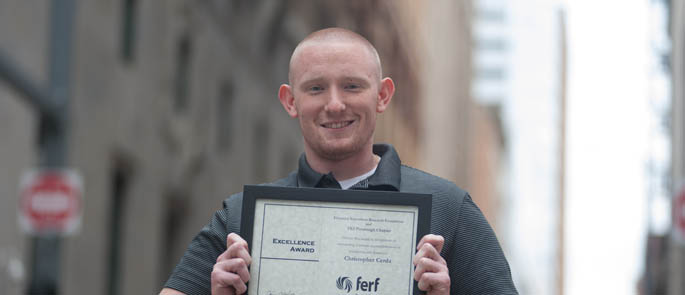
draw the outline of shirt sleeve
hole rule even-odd
[[[239,233],[239,222],[235,222],[240,220],[240,208],[239,203],[241,198],[234,196],[224,202],[224,208],[215,212],[210,222],[194,237],[180,261],[163,287],[171,288],[180,291],[189,295],[200,294],[210,294],[211,272],[218,256],[226,250],[226,240],[228,233],[233,232]]]
[[[446,260],[450,274],[451,286],[451,294],[518,294],[511,278],[510,268],[494,232],[481,212],[467,193],[462,203],[456,225],[455,244],[448,251]]]

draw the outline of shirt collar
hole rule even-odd
[[[386,144],[373,144],[373,153],[381,157],[381,159],[375,173],[368,178],[364,186],[353,186],[352,189],[368,189],[372,190],[399,191],[400,183],[400,172],[401,162],[399,157],[392,145]],[[308,165],[304,152],[299,159],[299,166],[297,174],[298,187],[311,187],[340,188],[339,184],[334,178],[331,172],[324,174],[315,171]]]

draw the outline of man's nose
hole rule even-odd
[[[331,90],[330,96],[328,102],[325,107],[325,111],[332,112],[340,112],[344,111],[346,107],[341,94],[336,88],[332,89]]]

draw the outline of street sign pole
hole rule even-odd
[[[47,168],[58,168],[65,167],[67,160],[68,112],[68,102],[69,102],[72,29],[75,8],[74,0],[52,0],[51,4],[50,25],[50,60],[48,93],[55,108],[49,113],[41,112],[39,125],[40,165]],[[60,274],[60,262],[61,244],[60,237],[56,234],[34,236],[33,241],[30,284],[28,290],[28,294],[57,294]]]
[[[47,89],[29,78],[23,71],[0,51],[0,79],[4,80],[24,98],[37,113],[39,118],[38,138],[39,150],[39,163],[41,167],[48,169],[57,169],[65,167],[67,160],[68,119],[69,102],[72,29],[75,11],[75,0],[54,0],[49,2],[51,6],[50,20],[49,83]],[[30,283],[26,291],[30,294],[57,294],[58,290],[60,244],[60,240],[57,234],[35,236],[32,240],[31,264],[31,272]]]

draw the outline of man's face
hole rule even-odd
[[[376,112],[383,112],[379,107],[380,70],[375,57],[363,44],[336,42],[334,43],[315,43],[303,46],[291,65],[291,89],[294,100],[294,113],[289,111],[292,117],[298,116],[306,148],[320,157],[331,160],[340,160],[354,155],[371,145],[376,122]]]

